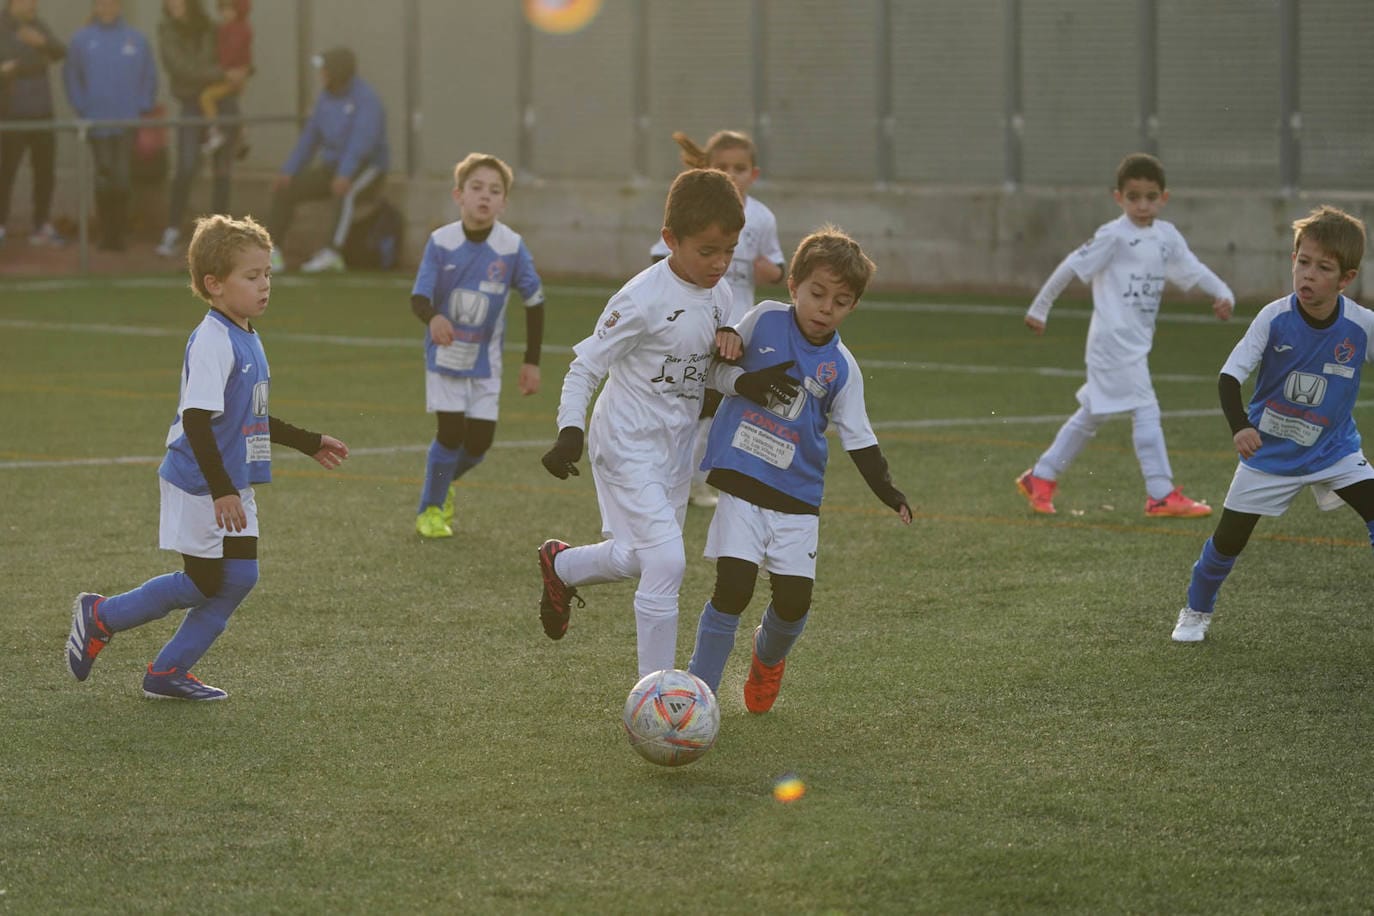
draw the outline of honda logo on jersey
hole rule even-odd
[[[1291,402],[1308,406],[1314,407],[1322,403],[1326,391],[1327,383],[1326,379],[1320,375],[1298,372],[1293,372],[1287,377],[1284,387],[1284,395]]]

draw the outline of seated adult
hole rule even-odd
[[[379,95],[356,74],[356,59],[351,49],[335,48],[316,56],[312,62],[318,69],[323,87],[296,144],[275,180],[267,227],[277,247],[272,252],[272,268],[279,271],[285,268],[281,247],[300,202],[334,198],[335,208],[332,232],[325,245],[300,267],[304,273],[342,270],[345,265],[341,252],[358,205],[380,194],[389,160],[384,111]]]

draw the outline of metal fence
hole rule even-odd
[[[992,186],[1103,185],[1120,156],[1140,148],[1160,154],[1174,182],[1197,188],[1374,190],[1374,96],[1362,59],[1374,31],[1372,0],[694,0],[608,0],[589,26],[571,35],[548,35],[526,25],[517,0],[276,0],[253,7],[257,69],[242,98],[245,113],[308,109],[318,87],[308,62],[311,52],[336,44],[356,49],[362,74],[384,98],[397,172],[441,176],[471,148],[504,156],[524,174],[556,179],[667,180],[680,168],[671,131],[683,129],[701,141],[720,128],[748,129],[759,143],[765,178],[807,181]],[[71,35],[90,10],[82,0],[45,1],[38,11],[62,35]],[[282,130],[255,147],[248,167],[277,168],[294,139]],[[125,0],[125,17],[154,40],[161,0]],[[70,143],[59,150],[68,167],[79,153]]]

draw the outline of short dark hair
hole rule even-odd
[[[863,296],[876,268],[872,260],[866,256],[857,242],[841,229],[833,225],[825,225],[802,240],[795,252],[789,267],[789,278],[795,284],[803,283],[817,268],[825,267],[859,299]]]
[[[1366,233],[1363,221],[1340,209],[1326,204],[1312,210],[1307,217],[1295,221],[1292,225],[1294,232],[1293,249],[1295,253],[1304,238],[1311,241],[1336,260],[1342,273],[1358,268],[1362,260],[1366,242]]]
[[[743,202],[734,184],[724,172],[710,169],[690,169],[679,174],[670,188],[665,206],[664,228],[679,239],[699,233],[712,226],[717,226],[727,233],[741,231],[745,222]]]
[[[1125,157],[1118,167],[1116,177],[1116,190],[1121,191],[1128,180],[1137,179],[1152,181],[1158,185],[1161,191],[1166,189],[1165,170],[1159,159],[1147,153],[1134,153]]]

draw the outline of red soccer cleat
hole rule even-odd
[[[1205,502],[1192,499],[1182,494],[1181,487],[1177,487],[1163,499],[1147,499],[1145,506],[1145,515],[1152,517],[1194,518],[1209,516],[1213,511],[1211,506]]]
[[[746,708],[753,713],[766,713],[771,709],[778,695],[786,663],[786,658],[771,666],[762,664],[755,649],[752,653],[750,668],[744,686],[744,699]],[[754,640],[757,640],[760,627],[755,629]]]
[[[550,639],[559,640],[565,635],[570,620],[571,600],[575,598],[581,607],[585,604],[574,587],[569,586],[556,574],[554,561],[557,555],[570,547],[567,543],[554,539],[548,539],[537,549],[543,582],[543,590],[540,602],[540,618],[546,634]]]
[[[1057,487],[1057,481],[1048,480],[1034,476],[1033,469],[1027,469],[1015,482],[1019,492],[1026,497],[1032,509],[1036,512],[1042,514],[1057,514],[1052,499]]]

